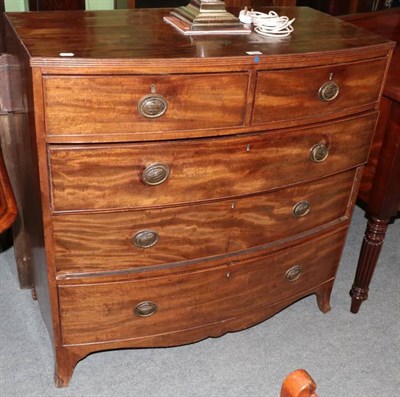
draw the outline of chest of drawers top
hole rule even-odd
[[[173,67],[175,72],[179,69],[190,67],[199,68],[208,66],[230,68],[239,65],[246,65],[259,68],[269,67],[281,69],[288,61],[293,66],[322,62],[315,57],[317,53],[322,57],[336,63],[341,57],[356,56],[364,53],[367,47],[375,46],[378,53],[384,49],[378,47],[385,43],[390,46],[389,42],[374,34],[360,29],[307,7],[274,7],[275,11],[290,18],[296,18],[294,34],[287,38],[269,38],[260,36],[254,33],[247,35],[184,36],[163,21],[163,17],[169,14],[169,9],[149,10],[122,10],[89,12],[75,11],[51,13],[47,12],[35,13],[8,13],[8,18],[22,41],[31,58],[31,65],[48,68],[55,67],[83,67],[87,66],[110,67],[144,67],[148,70]],[[74,57],[60,57],[60,53],[73,53]],[[248,51],[260,51],[258,56],[248,55]]]

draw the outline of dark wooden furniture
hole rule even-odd
[[[225,0],[226,7],[236,7],[243,8],[246,6],[250,8],[252,7],[256,8],[266,6],[296,6],[296,0]],[[127,8],[135,8],[148,7],[149,5],[153,7],[166,7],[164,6],[173,7],[188,4],[189,0],[127,0]],[[119,1],[115,0],[115,8],[123,8],[119,6]]]
[[[360,254],[357,271],[353,286],[350,292],[352,299],[351,312],[357,313],[362,302],[368,298],[369,287],[379,256],[383,243],[388,223],[400,210],[400,47],[397,43],[393,56],[380,107],[380,116],[370,156],[364,172],[358,197],[366,206],[368,222],[363,243]],[[343,19],[356,25],[375,32],[400,44],[400,7],[392,10],[343,17]]]
[[[297,5],[302,6],[308,6],[333,15],[342,15],[358,13],[369,12],[385,9],[388,7],[386,0],[351,0],[347,1],[339,0],[298,0]]]
[[[253,7],[257,9],[260,7],[267,6],[295,6],[296,4],[296,0],[225,0],[225,3],[227,7],[237,7],[244,8],[246,5],[249,9]]]
[[[0,149],[0,233],[4,232],[7,229],[11,226],[15,219],[17,214],[17,209],[16,204],[7,173],[3,159],[1,148]]]
[[[319,396],[315,393],[316,389],[316,385],[314,381],[308,373],[303,368],[298,370],[294,371],[287,376],[283,382],[280,397],[317,397]]]
[[[21,152],[25,153],[30,152],[30,139],[27,139],[27,131],[29,131],[29,117],[27,111],[27,95],[23,88],[26,84],[27,70],[21,70],[21,64],[15,56],[3,52],[0,56],[0,139],[4,160],[7,165],[8,176],[17,200],[18,213],[17,218],[12,226],[12,232],[20,286],[27,288],[32,288],[31,270],[29,253],[34,248],[31,243],[36,238],[32,239],[25,226],[28,217],[24,216],[23,208],[28,208],[31,201],[31,179],[28,174],[32,171],[26,169],[25,163],[31,163],[30,158],[21,157]],[[0,246],[9,246],[9,235],[2,235]],[[21,179],[25,183],[20,183]]]
[[[2,152],[2,145],[6,146],[4,142],[6,136],[4,132],[8,123],[4,122],[8,116],[9,97],[3,92],[8,89],[8,84],[5,83],[3,70],[6,66],[5,58],[6,56],[2,54],[5,48],[5,32],[3,20],[3,13],[5,9],[4,0],[0,0],[0,68],[2,69],[0,72],[0,140],[1,145],[0,146],[0,234],[9,228],[13,223],[17,215],[17,207],[14,196],[5,165]]]
[[[46,11],[67,10],[85,10],[85,0],[29,0],[29,11]]]
[[[56,385],[67,386],[77,362],[94,351],[120,348],[180,345],[242,329],[261,322],[304,296],[315,294],[321,312],[330,310],[329,300],[357,192],[363,165],[367,159],[376,122],[380,95],[393,43],[308,8],[284,8],[285,15],[296,18],[295,34],[287,40],[250,36],[185,37],[161,20],[166,10],[124,10],[108,12],[66,12],[9,14],[7,18],[10,49],[30,71],[26,90],[32,112],[32,147],[19,157],[32,159],[24,168],[34,182],[25,216],[37,222],[27,222],[35,240],[32,256],[36,294],[55,349]]]
[[[5,47],[5,24],[3,18],[3,14],[5,10],[5,7],[4,0],[0,0],[0,43],[0,54],[4,51]]]

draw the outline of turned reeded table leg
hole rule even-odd
[[[368,298],[368,290],[378,259],[383,243],[389,220],[397,215],[400,210],[400,104],[400,98],[389,97],[382,99],[380,108],[381,114],[379,122],[384,128],[384,135],[372,184],[366,183],[365,188],[369,187],[367,198],[367,216],[369,220],[361,250],[355,279],[350,294],[352,298],[351,313],[357,313],[362,302]],[[396,62],[392,64],[397,71],[400,63],[400,50],[397,48]],[[397,84],[397,78],[389,81]]]
[[[388,219],[382,220],[372,217],[371,217],[367,225],[363,242],[360,253],[357,270],[354,283],[350,292],[350,296],[352,297],[351,312],[353,313],[357,313],[363,301],[367,300],[369,287],[380,253],[385,236],[389,220]]]

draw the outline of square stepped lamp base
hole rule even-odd
[[[188,25],[188,29],[194,31],[214,31],[231,29],[235,30],[244,28],[237,17],[226,11],[224,1],[214,0],[191,0],[187,6],[179,7],[172,11],[171,15],[182,21]]]

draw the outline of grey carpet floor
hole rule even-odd
[[[305,368],[315,379],[320,397],[400,397],[400,220],[390,225],[377,269],[370,290],[370,299],[362,305],[359,314],[354,315],[349,312],[350,299],[348,294],[353,278],[366,222],[363,211],[356,208],[331,300],[332,311],[324,315],[317,308],[315,296],[306,297],[263,323],[243,331],[181,347],[160,349],[143,349],[112,351],[93,354],[77,364],[69,389],[56,389],[53,384],[53,357],[49,339],[36,302],[32,301],[29,290],[19,290],[12,248],[0,255],[1,271],[0,306],[0,395],[7,397],[129,397],[184,397],[188,396],[227,397],[278,397],[281,383],[288,373],[298,368]]]

